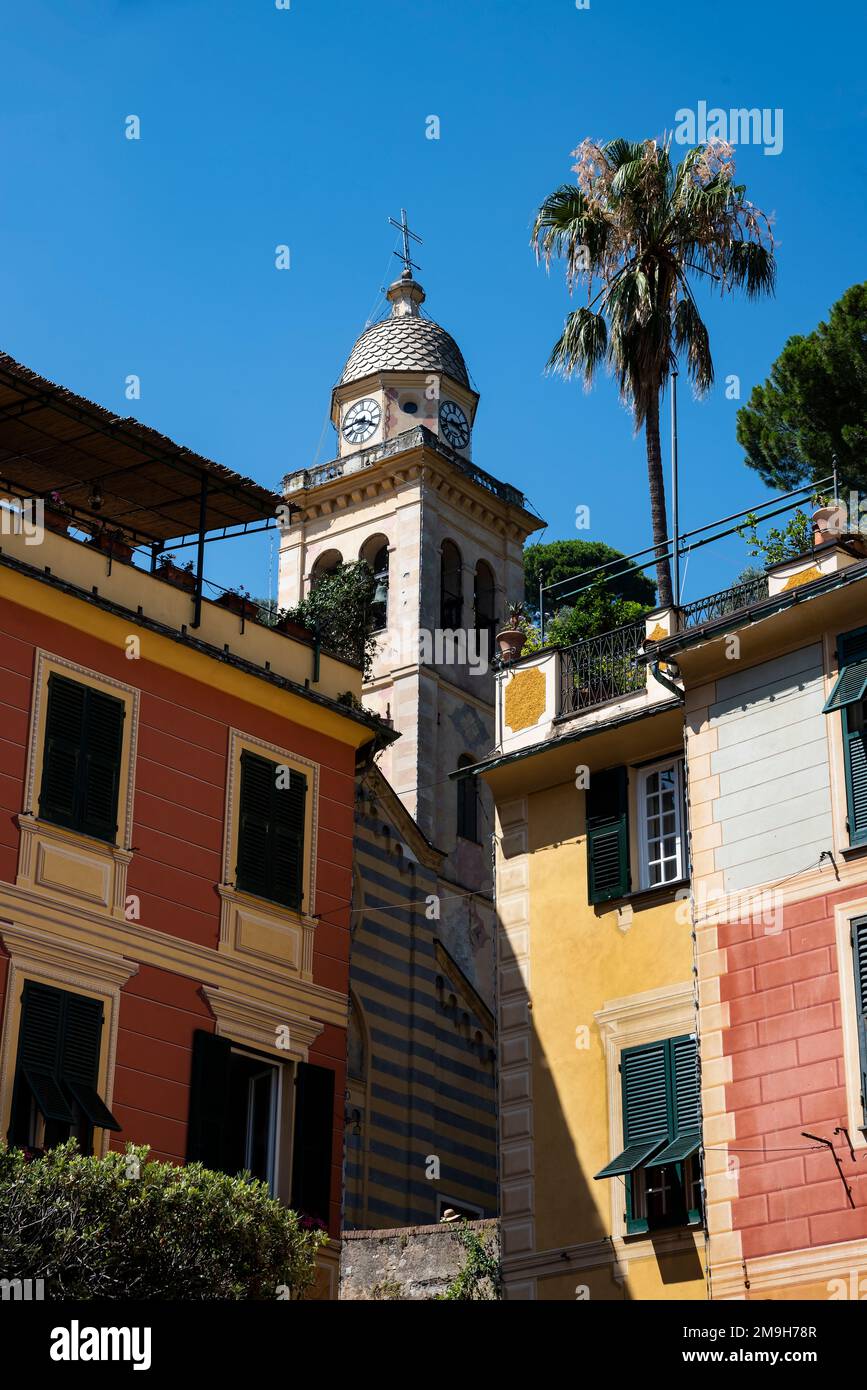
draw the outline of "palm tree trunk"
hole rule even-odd
[[[673,601],[670,566],[667,551],[667,524],[664,481],[661,456],[659,421],[659,392],[654,390],[648,405],[645,421],[645,432],[653,541],[656,549],[656,569],[659,607],[669,607]]]

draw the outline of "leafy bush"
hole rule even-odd
[[[305,1229],[299,1216],[270,1197],[266,1184],[249,1179],[230,1177],[195,1164],[183,1167],[147,1160],[148,1148],[128,1146],[126,1154],[111,1152],[103,1158],[81,1156],[72,1141],[35,1158],[19,1150],[0,1147],[0,1279],[44,1279],[47,1299],[220,1300],[299,1298],[314,1280],[316,1252],[328,1239],[321,1231]]]
[[[462,1246],[467,1256],[454,1279],[443,1293],[436,1296],[438,1301],[498,1301],[502,1296],[502,1279],[500,1262],[494,1242],[486,1245],[464,1219],[452,1232],[453,1239]]]
[[[365,677],[370,675],[373,655],[377,645],[377,638],[370,632],[373,625],[372,604],[377,582],[370,567],[365,561],[343,563],[320,576],[308,595],[282,615],[319,634],[323,649],[332,655],[362,668]]]

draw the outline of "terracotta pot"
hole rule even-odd
[[[156,573],[157,577],[189,592],[195,591],[196,583],[196,576],[192,571],[170,563],[157,566]]]
[[[496,637],[502,661],[508,663],[516,660],[520,657],[526,641],[526,635],[522,630],[514,628],[507,628],[497,633]]]
[[[91,537],[90,544],[104,553],[110,555],[112,559],[130,563],[133,553],[133,546],[121,538],[104,531],[97,531]]]
[[[245,620],[256,620],[259,611],[258,606],[243,595],[231,592],[224,592],[216,601],[218,605],[225,607]]]
[[[837,540],[846,535],[849,529],[849,522],[845,506],[839,504],[835,506],[828,506],[817,509],[812,515],[813,535],[814,545],[821,545],[832,540]]]
[[[293,637],[305,642],[311,642],[314,638],[314,633],[289,618],[284,618],[274,625],[274,630]]]
[[[64,535],[68,534],[70,523],[70,518],[68,514],[51,508],[46,504],[44,510],[44,523],[45,527],[53,532]]]

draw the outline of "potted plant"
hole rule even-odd
[[[128,563],[131,561],[134,547],[121,529],[103,526],[92,533],[89,544],[99,549],[114,559]]]
[[[44,523],[47,528],[56,533],[66,535],[68,532],[72,511],[71,507],[64,500],[59,492],[53,490],[44,500]]]
[[[258,617],[259,610],[258,605],[251,600],[249,593],[245,588],[227,589],[217,598],[216,603],[230,610],[243,619],[254,620]]]
[[[274,630],[306,642],[313,640],[315,634],[308,628],[291,617],[288,612],[280,612],[274,625]]]
[[[196,578],[193,568],[193,562],[189,561],[186,565],[181,566],[176,563],[176,555],[171,552],[164,552],[158,557],[156,573],[157,577],[167,582],[191,592],[195,590],[196,584]]]
[[[511,663],[520,657],[526,641],[526,634],[522,627],[522,623],[525,617],[523,603],[509,605],[509,626],[496,634],[496,638],[499,648],[501,662],[505,664]]]

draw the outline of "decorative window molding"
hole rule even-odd
[[[840,990],[841,1018],[848,1128],[853,1147],[857,1150],[867,1150],[867,1123],[861,1099],[862,1077],[851,930],[853,921],[867,916],[867,895],[836,907],[834,911],[837,960],[837,972]]]
[[[237,858],[241,755],[244,750],[273,758],[275,762],[297,771],[308,779],[308,794],[305,811],[305,842],[303,887],[306,916],[314,918],[316,909],[316,869],[318,824],[319,764],[277,745],[232,728],[229,733],[228,770],[226,793],[222,874],[222,885],[234,889],[235,867]]]
[[[216,1033],[236,1043],[264,1051],[282,1061],[308,1061],[309,1047],[324,1030],[324,1024],[307,1016],[293,1013],[275,1004],[250,998],[221,987],[202,986],[202,991],[216,1019]]]
[[[25,785],[24,815],[38,821],[38,803],[42,774],[45,722],[47,706],[48,679],[52,672],[113,695],[122,700],[126,708],[118,801],[118,819],[117,848],[130,851],[131,843],[140,700],[140,691],[136,688],[62,657],[37,649],[36,653]],[[78,836],[88,847],[94,843],[88,836]]]
[[[658,1041],[697,1030],[693,984],[685,982],[606,1002],[594,1016],[602,1037],[606,1064],[609,1134],[607,1161],[622,1150],[624,1130],[620,1059],[624,1048]],[[625,1233],[626,1205],[624,1185],[618,1181],[609,1181],[612,1240],[621,1241]],[[652,1251],[652,1239],[640,1243],[631,1238],[626,1248],[628,1255],[641,1258],[644,1244]],[[684,1231],[684,1241],[693,1243],[693,1235]]]
[[[138,964],[119,955],[15,925],[3,925],[0,929],[0,937],[10,956],[4,1014],[3,1038],[0,1047],[0,1093],[3,1099],[0,1114],[0,1133],[5,1136],[9,1127],[21,1012],[21,998],[24,981],[29,980],[100,999],[105,1010],[99,1070],[99,1092],[110,1110],[112,1105],[120,994],[121,988],[138,970]],[[108,1131],[96,1131],[94,1135],[94,1154],[105,1154],[109,1140]]]
[[[639,887],[643,890],[681,881],[685,875],[683,796],[683,758],[678,756],[665,758],[634,771],[636,788],[636,816],[638,828],[639,862]],[[662,817],[674,814],[674,855],[664,854],[664,842],[673,836],[663,834]],[[659,786],[655,792],[649,790],[650,780],[669,770],[674,772],[673,786],[667,790]],[[660,825],[651,833],[649,811],[656,810]],[[651,869],[656,864],[665,876],[653,881]],[[662,810],[667,802],[671,810]]]

